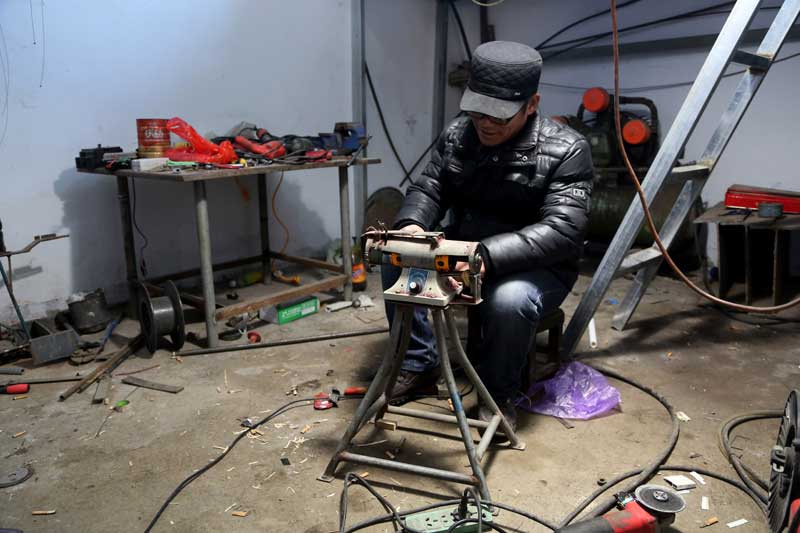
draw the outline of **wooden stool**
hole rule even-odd
[[[528,355],[527,362],[522,374],[522,392],[526,392],[532,383],[550,377],[557,371],[560,364],[560,357],[561,341],[565,316],[562,308],[558,308],[541,318],[537,326],[536,333],[548,332],[547,348],[544,352],[546,359],[537,362],[537,346],[535,340],[531,351]]]

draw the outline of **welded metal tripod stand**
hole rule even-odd
[[[674,121],[643,181],[643,187],[648,206],[651,204],[669,175],[688,171],[692,177],[704,169],[706,177],[714,168],[800,13],[800,0],[785,0],[755,53],[738,49],[739,43],[762,4],[762,0],[738,0],[735,4]],[[633,285],[625,296],[613,321],[613,327],[620,330],[624,328],[638,305],[648,285],[654,278],[663,259],[662,254],[655,244],[649,248],[626,255],[638,234],[644,219],[644,214],[638,198],[634,198],[591,282],[565,331],[562,354],[567,356],[572,354],[613,279],[626,272],[637,272]],[[721,117],[718,125],[696,165],[673,168],[678,155],[694,129],[730,62],[742,64],[748,67],[742,74],[732,99]],[[703,188],[705,176],[687,180],[677,200],[659,232],[665,246],[669,247]]]
[[[369,388],[357,409],[353,419],[339,443],[323,474],[317,479],[328,482],[333,481],[335,470],[340,462],[349,462],[406,472],[478,487],[482,501],[491,501],[488,486],[480,463],[497,429],[501,428],[510,442],[510,448],[523,450],[525,445],[516,435],[483,384],[470,362],[460,342],[456,323],[450,307],[432,307],[433,323],[441,365],[441,373],[446,383],[455,415],[447,415],[389,405],[389,400],[409,344],[413,306],[406,304],[397,304],[395,317],[392,325],[390,348]],[[353,439],[362,427],[374,416],[377,425],[393,428],[397,425],[382,418],[387,413],[457,424],[467,453],[472,473],[468,474],[368,456],[347,451]],[[454,377],[446,342],[445,326],[456,348],[456,359],[461,366],[483,402],[495,414],[489,422],[466,418]],[[476,448],[469,427],[483,428],[483,435]]]

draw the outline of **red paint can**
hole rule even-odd
[[[167,119],[136,119],[139,149],[145,151],[161,151],[170,147],[170,133],[167,127]]]

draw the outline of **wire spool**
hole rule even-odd
[[[159,338],[165,335],[170,335],[173,352],[181,349],[185,341],[185,322],[181,300],[177,289],[172,281],[167,281],[162,287],[165,296],[151,297],[145,286],[140,282],[138,286],[139,296],[139,316],[141,327],[141,332],[148,350],[152,354],[157,350]]]

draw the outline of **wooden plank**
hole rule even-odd
[[[108,375],[104,374],[98,381],[96,390],[92,399],[92,404],[103,403],[109,396],[111,383],[111,379]]]
[[[295,263],[306,266],[334,272],[342,274],[344,270],[343,266],[323,261],[310,258],[289,255],[276,252],[270,252],[270,257],[277,259]]]
[[[316,293],[332,289],[343,286],[349,276],[342,274],[325,279],[317,282],[306,284],[302,286],[282,291],[266,296],[243,301],[217,310],[215,314],[215,318],[218,322],[223,321],[234,316],[256,311],[262,308]]]
[[[138,335],[125,346],[119,350],[105,362],[96,367],[93,371],[80,381],[59,396],[59,401],[64,401],[76,392],[82,392],[98,379],[101,375],[107,372],[111,372],[129,356],[137,351],[144,343],[144,339],[142,335]]]
[[[46,384],[79,381],[85,378],[85,375],[75,375],[77,376],[44,378],[26,378],[20,377],[11,379],[8,381],[0,383],[0,387],[4,387],[10,385],[26,383],[27,384]]]
[[[132,376],[123,377],[122,383],[134,386],[171,393],[175,394],[182,391],[185,387],[180,386],[158,383]]]
[[[175,280],[193,277],[200,276],[200,268],[194,268],[171,274],[150,278],[147,281],[153,284],[158,285],[168,280]],[[222,270],[234,268],[250,264],[259,263],[262,259],[261,255],[249,257],[218,263],[212,265],[214,272]]]

